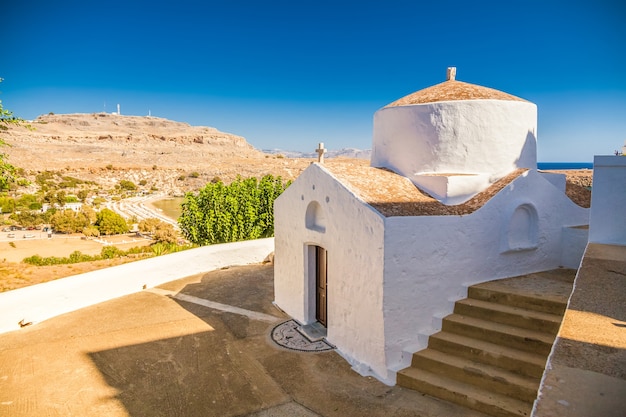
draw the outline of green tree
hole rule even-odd
[[[154,234],[158,228],[160,224],[160,223],[164,223],[162,221],[156,218],[149,218],[141,220],[138,224],[138,227],[139,231],[146,233]]]
[[[175,244],[178,240],[178,235],[171,224],[162,222],[157,229],[154,234],[154,238],[157,242],[161,242],[171,244]]]
[[[61,208],[65,206],[66,202],[66,199],[67,195],[65,191],[61,190],[57,192],[55,198],[55,203],[57,203]]]
[[[17,199],[16,204],[16,210],[29,210],[34,204],[39,203],[37,196],[30,194],[24,194]],[[36,209],[38,208],[34,208],[32,209]]]
[[[134,191],[138,188],[137,187],[133,182],[126,180],[121,180],[118,185],[122,190],[133,191]]]
[[[94,224],[97,220],[97,214],[95,210],[90,206],[86,205],[82,205],[81,210],[81,211],[87,218],[89,222],[89,224]]]
[[[85,236],[90,237],[97,237],[101,234],[100,233],[97,227],[92,225],[93,226],[90,226],[83,228],[82,232]]]
[[[57,205],[62,208],[66,202],[66,194],[64,190],[56,191],[51,191],[46,192],[43,197],[43,202],[50,204],[52,206]]]
[[[5,153],[0,152],[0,191],[3,190],[8,189],[11,184],[15,181],[14,175],[17,169],[7,161],[8,157]],[[15,117],[12,112],[4,108],[0,99],[0,131],[7,131],[9,125],[20,125],[25,123],[23,119]],[[0,147],[9,145],[1,138],[0,139]],[[4,80],[0,77],[0,83]]]
[[[83,189],[81,190],[79,190],[77,194],[78,199],[82,202],[85,202],[86,199],[89,195],[89,190]]]
[[[260,238],[274,236],[273,202],[289,184],[282,181],[281,177],[266,175],[260,181],[255,178],[244,179],[239,178],[226,187],[221,181],[207,184],[196,195],[188,192],[182,205],[182,213],[178,221],[184,236],[192,243],[202,245]]]
[[[91,225],[88,216],[83,212],[75,212],[72,210],[58,210],[50,217],[50,223],[55,230],[62,233],[78,233],[84,231],[82,230]]]
[[[95,224],[99,230],[102,235],[109,235],[127,233],[129,230],[128,226],[124,218],[120,215],[109,209],[106,208],[97,213],[97,219]]]
[[[11,213],[15,210],[16,206],[16,202],[14,198],[6,196],[0,196],[0,214],[3,213]]]
[[[38,212],[34,211],[26,210],[22,210],[12,215],[15,220],[23,227],[35,227],[42,223],[41,219]]]
[[[147,233],[152,235],[157,242],[172,243],[176,243],[178,240],[178,235],[171,224],[162,221],[156,218],[149,218],[141,220],[138,225],[138,229],[142,232]]]

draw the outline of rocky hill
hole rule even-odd
[[[144,183],[143,189],[170,195],[181,195],[188,191],[197,190],[216,177],[227,183],[239,176],[248,177],[270,174],[293,180],[311,163],[316,160],[316,154],[295,154],[273,151],[261,152],[250,145],[243,137],[223,132],[211,127],[201,127],[149,116],[128,116],[104,113],[87,114],[43,115],[31,122],[30,129],[23,126],[10,128],[2,133],[2,138],[11,146],[2,148],[13,165],[23,169],[23,175],[33,182],[37,172],[54,171],[58,174],[98,183],[101,189],[112,188],[122,180],[129,180],[136,184]],[[345,149],[327,154],[327,165],[350,163],[368,166],[369,151]],[[591,186],[592,171],[577,170],[568,172],[568,184],[578,186],[587,201],[589,192],[583,188]],[[316,142],[310,147],[315,150]]]
[[[293,179],[312,162],[312,158],[286,158],[282,155],[270,155],[255,149],[243,137],[223,132],[211,127],[201,127],[149,116],[131,116],[103,113],[87,114],[43,115],[30,122],[31,129],[24,127],[12,127],[1,135],[10,146],[3,149],[14,166],[24,169],[27,176],[44,171],[60,171],[65,175],[88,181],[96,181],[104,187],[112,187],[123,179],[138,183],[143,180],[152,188],[171,195],[179,195],[187,191],[197,189],[217,177],[227,182],[239,175],[245,177],[271,174]]]

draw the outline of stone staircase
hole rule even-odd
[[[427,349],[414,353],[411,366],[397,373],[397,384],[445,400],[497,417],[509,417],[530,416],[547,359],[561,322],[572,287],[576,270],[558,269],[474,285],[468,289],[468,298],[456,302],[453,314],[443,318],[442,331],[430,336]]]

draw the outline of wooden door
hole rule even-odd
[[[325,249],[317,246],[315,247],[316,263],[316,320],[321,324],[325,326],[327,325],[327,253]]]

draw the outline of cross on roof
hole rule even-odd
[[[327,151],[328,150],[324,148],[324,143],[322,142],[321,141],[318,145],[318,149],[314,150],[318,153],[318,161],[319,163],[323,163],[324,161],[324,155]]]

